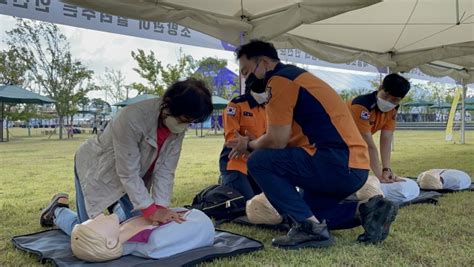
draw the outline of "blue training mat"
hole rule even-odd
[[[101,263],[91,263],[80,260],[73,256],[70,246],[70,237],[57,228],[36,233],[12,237],[12,243],[19,249],[37,255],[41,263],[50,262],[56,266],[72,266],[76,267],[89,266],[119,267],[132,266],[189,266],[223,257],[228,257],[259,250],[263,248],[263,244],[259,241],[240,235],[216,229],[215,241],[213,246],[206,247],[195,249],[168,257],[159,259],[149,259],[128,255],[115,260]]]

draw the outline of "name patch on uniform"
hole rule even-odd
[[[247,116],[252,117],[253,115],[253,113],[246,111],[244,111],[243,114],[243,116]]]
[[[369,120],[370,118],[370,113],[366,111],[362,111],[360,115],[360,118],[364,120]]]
[[[235,116],[236,114],[236,108],[234,107],[227,107],[226,114],[230,116]]]

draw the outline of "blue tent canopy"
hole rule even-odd
[[[41,104],[54,103],[55,101],[49,97],[43,96],[33,92],[17,86],[13,85],[4,85],[0,87],[0,102],[5,103],[22,103],[37,104]]]

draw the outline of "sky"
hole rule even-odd
[[[72,55],[88,67],[94,71],[94,77],[97,78],[105,73],[105,68],[120,70],[124,74],[127,84],[139,81],[143,81],[133,69],[136,65],[135,61],[131,56],[131,52],[140,49],[147,51],[153,51],[158,59],[165,65],[176,63],[179,56],[180,49],[186,54],[198,59],[208,56],[215,57],[228,60],[228,68],[234,72],[238,72],[238,66],[232,52],[178,44],[123,35],[68,26],[58,24],[59,29],[66,36],[71,48]],[[7,49],[5,41],[7,37],[5,32],[15,28],[16,19],[10,16],[0,15],[0,49]],[[104,97],[103,92],[93,92],[88,96],[93,97]]]

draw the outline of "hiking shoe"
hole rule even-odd
[[[60,207],[64,207],[69,208],[68,201],[68,194],[62,193],[58,193],[53,196],[48,206],[41,211],[40,218],[40,225],[43,227],[50,227],[54,226],[54,212],[56,208]]]
[[[379,195],[371,198],[368,202],[361,204],[359,208],[360,216],[361,223],[365,231],[364,233],[357,238],[358,242],[373,244],[378,243],[386,239],[389,233],[390,227],[392,223],[395,219],[398,212],[398,206],[386,199]]]
[[[334,244],[334,239],[329,232],[325,221],[318,223],[310,220],[306,220],[300,223],[295,223],[289,231],[286,236],[275,237],[272,241],[273,246],[285,249],[299,249],[308,247],[319,248],[326,247],[330,246]]]

